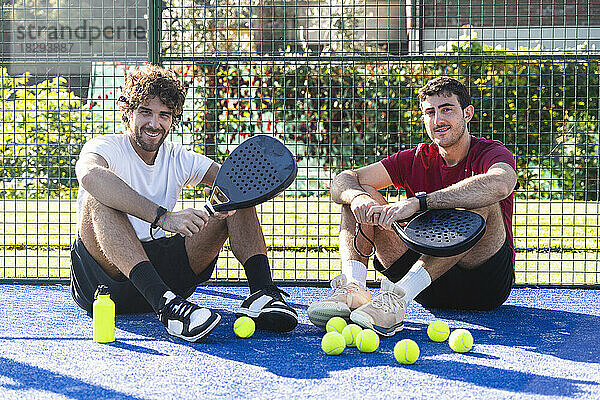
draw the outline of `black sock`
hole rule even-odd
[[[140,292],[156,312],[158,312],[160,301],[164,293],[170,290],[158,274],[150,261],[143,261],[134,266],[129,275],[129,279]]]
[[[268,258],[262,254],[258,254],[249,258],[243,265],[251,293],[253,293],[269,285],[273,284]]]

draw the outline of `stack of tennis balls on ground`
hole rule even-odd
[[[333,317],[327,322],[326,327],[327,333],[322,337],[321,346],[324,352],[329,355],[338,355],[342,353],[346,347],[356,347],[362,352],[370,353],[375,351],[379,346],[379,337],[377,333],[370,329],[363,329],[359,326],[355,324],[347,324],[346,320],[340,317]],[[437,320],[429,324],[427,331],[429,338],[435,342],[443,342],[447,340],[451,349],[456,352],[463,353],[467,352],[473,347],[473,338],[470,332],[465,329],[457,329],[451,332],[447,323],[442,321]],[[420,355],[420,350],[418,345],[414,340],[408,339],[403,339],[396,343],[394,347],[394,356],[397,361],[404,365],[409,365],[415,363],[418,359]]]
[[[467,352],[473,347],[473,336],[467,329],[456,329],[450,333],[450,329],[446,322],[439,321],[433,321],[428,327],[427,333],[431,340],[437,342],[442,342],[448,339],[448,343],[451,349],[456,352],[463,353]]]
[[[321,346],[324,352],[329,355],[340,355],[346,347],[357,347],[361,352],[370,353],[376,351],[379,346],[379,335],[371,329],[363,329],[355,324],[348,324],[342,317],[333,317],[326,324],[326,334],[322,337]],[[473,337],[467,329],[456,329],[451,333],[447,323],[437,320],[429,324],[427,331],[429,338],[435,342],[442,342],[448,339],[449,346],[454,352],[464,353],[470,351],[473,345]],[[410,339],[404,339],[395,344],[394,355],[397,361],[402,364],[413,364],[419,358],[420,350],[416,342]],[[255,322],[246,315],[236,319],[233,328],[236,335],[241,338],[248,338],[252,336],[255,330]]]
[[[437,320],[429,324],[427,331],[429,338],[435,342],[443,342],[447,340],[451,349],[456,352],[463,353],[467,352],[473,347],[473,338],[470,332],[465,329],[457,329],[450,333],[450,329],[447,323],[442,321]],[[397,361],[402,364],[413,364],[418,358],[420,354],[419,348],[416,342],[410,339],[402,339],[394,346],[394,355]]]
[[[327,322],[326,327],[327,333],[322,337],[321,346],[324,352],[329,355],[338,355],[342,353],[346,347],[357,347],[359,351],[367,353],[374,352],[379,347],[379,337],[376,332],[370,329],[363,329],[359,326],[355,324],[348,324],[342,317],[333,317]]]
[[[447,339],[450,347],[454,352],[464,353],[469,351],[473,345],[473,338],[471,333],[465,329],[457,329],[451,332],[447,323],[438,320],[429,324],[427,331],[428,335],[432,341],[438,342],[442,342]]]

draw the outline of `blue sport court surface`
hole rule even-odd
[[[74,304],[67,285],[0,285],[0,399],[299,399],[386,399],[395,398],[410,399],[600,399],[600,291],[567,289],[514,289],[505,305],[492,312],[427,311],[414,302],[408,307],[405,330],[391,338],[383,338],[376,353],[365,354],[348,347],[340,356],[328,356],[319,348],[323,332],[309,323],[305,312],[310,302],[327,294],[328,288],[298,287],[283,288],[291,294],[290,302],[300,313],[300,323],[292,333],[278,334],[258,331],[249,339],[238,339],[233,332],[234,312],[248,292],[247,287],[200,287],[190,300],[218,309],[224,319],[215,331],[200,343],[189,343],[169,336],[153,314],[117,316],[116,341],[108,345],[92,342],[92,319]],[[476,340],[473,349],[467,354],[454,353],[447,344],[430,342],[425,327],[434,319],[445,320],[452,328],[468,328]],[[411,338],[419,344],[422,355],[414,365],[404,366],[394,361],[393,350],[395,343],[402,338]]]

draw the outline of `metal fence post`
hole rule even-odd
[[[162,11],[161,0],[148,0],[148,60],[151,65],[161,65],[160,54],[160,49],[161,43],[160,39],[161,17],[161,9]]]

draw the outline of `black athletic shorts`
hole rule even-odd
[[[414,299],[426,308],[470,310],[489,310],[497,308],[505,302],[510,293],[514,279],[514,269],[512,259],[512,251],[507,240],[502,247],[491,258],[475,269],[465,269],[456,265],[432,283]],[[384,271],[379,260],[375,259],[375,267],[385,275],[388,270],[393,270],[397,277],[397,269],[405,269],[401,276],[405,275],[420,256],[419,254],[408,250],[414,254],[413,258],[406,254],[400,259],[411,260],[403,265],[396,263]]]
[[[117,314],[153,312],[151,306],[128,279],[121,281],[112,279],[89,253],[80,238],[77,238],[71,247],[71,294],[76,303],[91,315],[94,294],[99,284],[108,286],[111,298],[115,302]],[[217,257],[199,276],[191,269],[185,246],[184,238],[180,235],[176,235],[141,243],[148,257],[167,286],[175,293],[185,298],[189,297],[195,290],[199,284],[210,279],[216,265]]]

